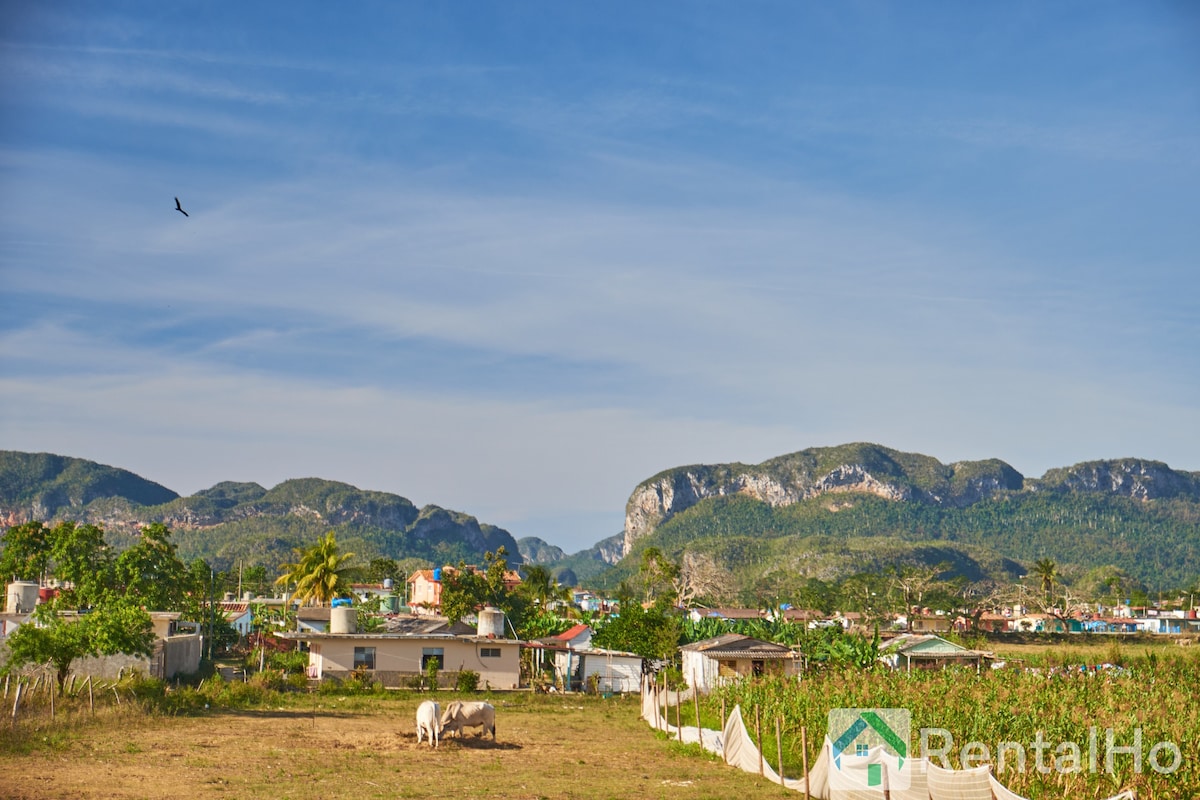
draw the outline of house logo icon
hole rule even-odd
[[[891,790],[909,788],[911,777],[908,769],[911,715],[908,709],[885,708],[863,709],[842,709],[829,710],[826,743],[832,768],[830,772],[831,788]]]

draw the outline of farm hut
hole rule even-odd
[[[974,666],[978,671],[984,663],[992,660],[994,654],[984,651],[972,650],[935,635],[915,635],[905,634],[896,637],[883,645],[880,650],[880,660],[897,670],[910,671],[914,669],[935,669],[953,665],[960,666]]]
[[[796,674],[799,669],[797,654],[785,645],[760,640],[735,633],[729,633],[680,647],[684,677],[694,689],[707,691],[742,677],[764,674]]]
[[[563,648],[554,651],[554,668],[556,681],[568,690],[579,691],[594,686],[595,690],[602,693],[629,693],[639,691],[643,672],[643,658],[637,654],[596,648],[576,649]]]

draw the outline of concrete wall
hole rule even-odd
[[[128,675],[132,672],[140,672],[150,676],[168,680],[178,675],[194,673],[199,669],[202,650],[202,637],[198,634],[185,634],[157,640],[152,656],[148,658],[123,654],[79,659],[72,664],[71,672],[82,677],[90,675],[95,678],[114,679],[120,674]]]

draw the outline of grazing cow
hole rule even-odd
[[[423,702],[417,707],[416,716],[417,744],[421,743],[423,734],[427,734],[430,742],[431,747],[437,748],[443,727],[440,716],[440,707],[437,702],[428,700]]]
[[[444,732],[457,732],[461,739],[463,727],[478,727],[482,730],[477,735],[481,737],[490,731],[494,742],[496,738],[495,723],[495,709],[491,704],[484,702],[473,702],[451,701],[443,713],[440,721]]]

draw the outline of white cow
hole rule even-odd
[[[495,723],[495,709],[491,704],[484,702],[473,702],[451,701],[441,716],[441,727],[446,732],[457,732],[461,739],[463,727],[479,727],[481,737],[490,731],[494,742],[496,738]]]
[[[432,748],[436,748],[441,737],[442,729],[440,706],[437,702],[426,700],[419,705],[416,712],[417,744],[421,743],[423,734],[427,734]]]

